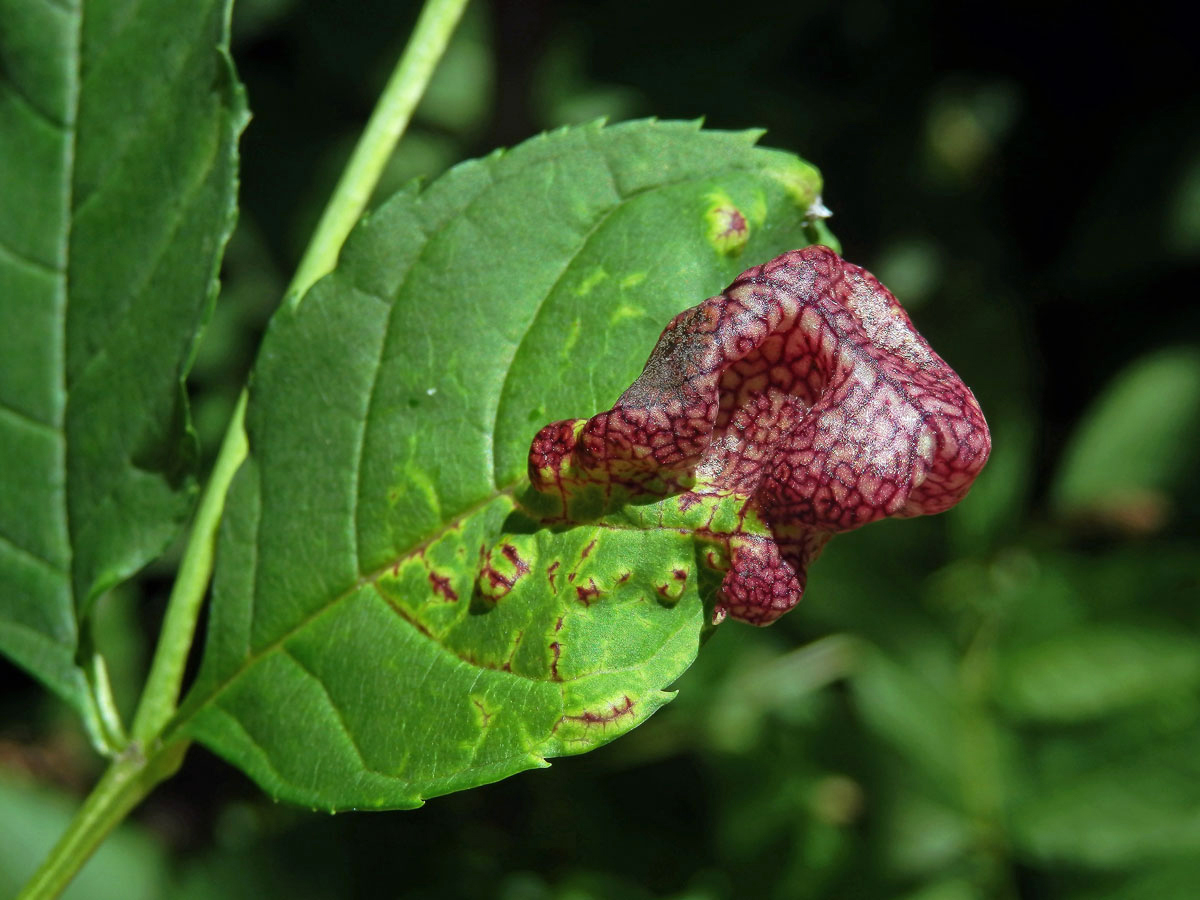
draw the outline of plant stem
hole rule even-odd
[[[213,567],[215,538],[230,482],[248,451],[244,422],[248,391],[242,391],[196,514],[172,592],[153,661],[131,731],[132,740],[125,752],[114,760],[77,813],[69,827],[20,894],[18,900],[42,900],[58,896],[107,835],[158,784],[177,770],[190,743],[186,738],[159,740],[177,707],[185,667]],[[333,269],[345,239],[364,210],[387,161],[403,133],[466,6],[468,0],[427,0],[407,45],[327,205],[283,299],[294,307],[312,284]]]
[[[152,757],[145,758],[130,751],[113,762],[76,814],[67,830],[16,899],[31,900],[58,896],[111,830],[159,783],[172,775],[181,763],[188,744],[185,740],[165,746],[160,746]]]
[[[178,702],[185,666],[213,566],[216,533],[224,508],[227,491],[235,473],[247,454],[247,440],[244,425],[247,391],[243,390],[237,402],[211,474],[203,494],[171,593],[153,661],[131,729],[132,740],[146,746],[162,729],[173,714]]]
[[[326,207],[284,296],[285,303],[295,305],[316,280],[331,271],[349,232],[362,213],[392,152],[404,131],[465,8],[467,0],[427,0],[409,40]],[[185,664],[213,566],[214,541],[229,483],[248,451],[244,425],[247,391],[241,393],[199,508],[170,599],[152,667],[130,732],[133,740],[145,743],[159,734],[177,707]]]
[[[426,0],[410,40],[384,90],[319,222],[285,295],[285,302],[294,305],[315,282],[333,269],[345,239],[362,214],[385,166],[420,100],[467,4],[467,0]]]

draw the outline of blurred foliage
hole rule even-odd
[[[913,310],[918,326],[976,391],[994,429],[995,455],[968,501],[944,517],[882,524],[837,539],[813,569],[805,603],[771,630],[723,626],[679,684],[679,698],[635,733],[596,753],[404,813],[323,817],[267,802],[236,772],[197,749],[75,884],[73,897],[106,897],[104,882],[124,885],[122,896],[481,897],[521,900],[608,898],[1065,898],[1081,900],[1194,897],[1200,877],[1200,491],[1195,452],[1200,406],[1200,308],[1190,298],[1200,259],[1200,129],[1190,31],[1155,11],[1108,19],[1083,4],[1010,6],[857,1],[742,5],[732,22],[727,5],[663,0],[638,6],[570,0],[498,0],[474,5],[388,174],[388,189],[555,125],[597,117],[705,118],[711,128],[767,127],[764,143],[798,152],[822,167],[845,256],[876,271]],[[211,455],[285,278],[416,14],[415,4],[240,0],[234,48],[255,117],[243,140],[242,217],[225,266],[225,288],[193,377],[198,426]],[[31,775],[78,796],[96,772],[70,717],[15,670],[5,667],[0,709],[1,890],[16,885],[58,828],[59,802],[21,780]],[[117,682],[135,683],[169,584],[154,569],[129,596],[109,598],[104,638],[131,662]]]

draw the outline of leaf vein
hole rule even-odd
[[[60,208],[66,226],[61,235],[55,288],[53,300],[60,327],[58,331],[59,343],[57,347],[59,362],[55,375],[56,394],[63,398],[56,411],[58,416],[65,419],[68,393],[65,359],[68,342],[68,318],[70,303],[70,277],[68,272],[73,232],[71,213],[73,205],[74,173],[78,151],[78,127],[82,74],[82,60],[84,9],[81,4],[74,17],[73,51],[70,84],[70,127],[66,132],[67,137],[62,150],[62,164]],[[71,486],[66,439],[57,445],[57,470],[63,473],[62,495],[63,501],[58,511],[58,522],[68,534],[66,550],[68,560],[65,567],[69,577],[73,576],[75,570],[73,531],[68,500]],[[72,594],[68,601],[73,620],[78,628],[76,600],[72,585]]]
[[[362,291],[368,295],[377,297],[389,305],[388,324],[381,339],[375,365],[372,372],[366,412],[357,438],[356,463],[353,472],[353,506],[351,513],[354,532],[355,560],[355,570],[361,574],[361,543],[358,519],[358,513],[362,498],[362,474],[365,454],[366,436],[375,402],[380,370],[383,364],[384,356],[392,330],[392,318],[397,308],[397,299],[409,283],[413,273],[419,266],[436,238],[459,217],[448,216],[433,232],[425,234],[421,249],[406,270],[392,297],[384,297],[370,291]],[[464,214],[477,199],[473,198],[459,213]],[[490,184],[495,182],[491,172],[487,169]],[[482,188],[476,198],[484,194]],[[355,289],[362,290],[359,285],[354,284]]]
[[[36,552],[18,543],[16,539],[0,531],[0,542],[6,545],[23,556],[58,574],[67,575],[68,570]]]
[[[306,665],[284,644],[280,647],[280,652],[316,683],[320,689],[334,716],[344,736],[351,747],[363,768],[368,771],[376,771],[367,761],[361,749],[344,719],[340,709],[330,693],[328,687],[320,677]]]
[[[0,399],[0,415],[10,416],[24,424],[32,426],[41,431],[47,431],[57,438],[61,437],[62,433],[56,425],[42,421],[31,414],[18,408],[7,401]]]
[[[215,46],[206,44],[202,41],[191,41],[188,52],[179,54],[172,70],[153,80],[157,89],[142,110],[141,122],[152,121],[167,100],[171,100],[171,89],[182,81],[180,76],[194,59],[213,52]],[[76,216],[109,187],[121,172],[121,165],[142,130],[136,128],[128,129],[119,146],[111,148],[106,157],[107,166],[103,174],[85,195],[74,197],[75,204],[71,209]],[[121,49],[118,40],[131,21],[135,21],[144,0],[139,0],[125,14],[125,19],[114,37],[90,62],[93,71],[113,51]]]
[[[238,667],[210,689],[207,694],[188,704],[184,715],[177,717],[167,730],[174,731],[188,722],[198,710],[210,703],[250,669],[268,655],[276,650],[286,641],[322,615],[353,595],[364,586],[372,583],[396,564],[418,553],[461,522],[500,497],[513,494],[519,482],[494,492],[401,553],[371,573],[359,577],[353,585],[305,614],[275,638],[258,649],[249,651]],[[257,578],[260,570],[256,567],[255,599],[259,594]]]
[[[226,717],[261,755],[268,768],[275,776],[281,784],[293,783],[289,778],[285,777],[274,761],[266,748],[250,731],[234,712],[218,704],[214,704],[214,709],[221,713]]]
[[[495,436],[502,409],[504,407],[513,366],[546,306],[549,299],[579,256],[584,251],[595,234],[612,216],[638,197],[702,179],[694,175],[661,182],[623,194],[617,188],[614,174],[609,163],[608,172],[619,200],[603,213],[583,237],[579,246],[569,257],[551,287],[541,299],[505,368],[505,376],[498,393],[490,431],[493,437],[492,470],[492,484],[499,482],[498,463],[495,440]],[[731,171],[739,171],[740,167],[732,166]]]
[[[22,106],[30,112],[36,119],[49,125],[56,131],[67,132],[71,130],[71,123],[60,119],[44,108],[30,96],[28,92],[7,72],[0,59],[0,85],[8,86],[10,94],[18,100]]]
[[[218,140],[212,144],[212,151],[206,163],[198,172],[198,176],[186,189],[175,209],[169,226],[160,232],[161,239],[152,253],[147,255],[149,265],[142,270],[141,277],[122,292],[121,315],[115,319],[128,327],[131,319],[123,313],[143,297],[148,286],[160,269],[177,234],[187,218],[187,214],[198,199],[216,165],[216,159],[222,142]],[[104,342],[82,364],[68,384],[68,389],[88,376],[93,368],[109,354],[109,344]]]
[[[533,676],[492,666],[464,657],[442,641],[442,636],[435,635],[423,626],[405,610],[392,602],[383,592],[376,580],[372,582],[376,595],[402,620],[415,631],[427,638],[435,645],[459,663],[478,669],[480,677],[484,671],[491,671],[540,684],[553,683],[548,679],[540,679]]]
[[[616,185],[610,165],[608,172],[611,186],[620,199],[602,214],[581,238],[579,245],[569,256],[550,287],[540,299],[529,321],[505,366],[505,374],[496,397],[496,402],[492,418],[492,424],[489,430],[492,438],[492,484],[499,482],[498,464],[495,438],[501,410],[508,387],[513,366],[534,329],[550,298],[581,253],[586,249],[591,239],[602,225],[632,197],[621,197]]]
[[[64,274],[64,270],[58,265],[38,259],[18,250],[5,240],[0,237],[0,254],[9,259],[15,264],[44,273],[49,274],[57,278]]]

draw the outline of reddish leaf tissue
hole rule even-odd
[[[721,294],[677,315],[665,328],[641,375],[609,410],[593,417],[550,423],[535,436],[530,453],[530,476],[535,489],[567,498],[583,485],[603,484],[636,494],[675,493],[733,496],[744,500],[743,521],[751,515],[769,529],[768,540],[729,540],[728,568],[716,606],[717,620],[727,615],[758,625],[769,624],[797,603],[804,589],[807,567],[831,536],[888,516],[907,517],[944,511],[962,499],[989,456],[991,436],[973,393],[916,331],[895,297],[867,271],[847,262],[826,247],[812,245],[746,270]]]

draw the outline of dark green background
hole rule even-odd
[[[1193,298],[1200,253],[1200,132],[1191,34],[1167,7],[1144,6],[1105,19],[1089,5],[942,5],[934,3],[592,3],[499,1],[474,5],[386,179],[387,189],[556,125],[609,117],[706,118],[709,128],[767,127],[763,144],[796,152],[821,167],[846,258],[872,269],[894,290],[934,346],[974,388],[994,429],[995,458],[966,505],[942,518],[882,524],[838,539],[812,570],[805,603],[771,630],[723,626],[679,685],[680,698],[634,734],[593,754],[401,813],[323,817],[269,803],[238,773],[196,747],[179,775],[158,790],[76,886],[74,896],[635,898],[870,897],[1191,898],[1200,882],[1200,566],[1195,443],[1200,434],[1199,314]],[[412,4],[245,0],[235,9],[234,52],[255,116],[243,139],[242,218],[225,262],[223,295],[193,375],[197,421],[210,458],[251,361],[259,334],[416,13]],[[79,797],[99,769],[70,714],[7,663],[0,671],[0,833],[47,841],[62,823],[32,780]],[[102,622],[122,701],[139,682],[173,571],[169,561],[106,600]],[[9,890],[23,850],[11,840],[0,854],[0,894]]]

